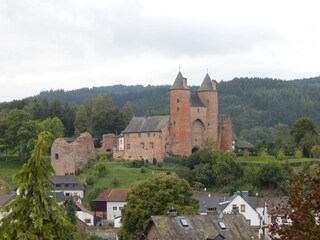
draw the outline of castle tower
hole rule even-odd
[[[200,87],[197,92],[198,92],[198,95],[202,102],[206,107],[207,114],[207,120],[205,128],[205,137],[207,140],[211,140],[215,142],[218,148],[219,141],[218,136],[218,94],[216,88],[217,81],[213,80],[212,81],[207,73]]]
[[[181,72],[179,72],[173,84],[170,89],[170,131],[170,145],[167,151],[177,155],[191,155],[190,132],[191,127],[190,112],[190,98],[191,94],[190,90],[187,85],[187,79],[182,76]]]

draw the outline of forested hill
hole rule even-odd
[[[220,113],[225,113],[231,115],[236,136],[242,136],[253,142],[257,139],[264,139],[268,140],[271,136],[271,128],[278,123],[284,123],[290,126],[299,117],[304,116],[308,116],[314,119],[318,126],[320,125],[320,77],[303,79],[287,81],[265,78],[236,78],[230,81],[223,81],[218,84],[219,98],[219,107]],[[104,87],[85,88],[69,91],[62,90],[41,92],[36,98],[48,99],[50,101],[58,99],[62,102],[74,106],[78,106],[87,98],[92,98],[100,94],[107,94],[112,100],[113,104],[117,107],[122,107],[128,100],[132,104],[134,113],[137,117],[156,112],[159,113],[168,113],[169,109],[169,85],[159,86],[147,86],[137,85],[133,86],[115,85],[116,86]],[[22,107],[33,99],[31,98],[23,100],[0,104],[0,111],[5,108]],[[190,89],[196,90],[197,86]]]

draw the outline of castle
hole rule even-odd
[[[51,163],[56,171],[57,175],[72,174],[79,168],[82,168],[89,157],[94,157],[96,152],[113,151],[113,159],[142,159],[150,161],[160,161],[165,157],[171,155],[182,155],[187,156],[196,151],[204,146],[206,142],[213,142],[218,150],[224,151],[228,151],[232,150],[232,125],[229,115],[220,115],[218,112],[218,93],[216,88],[217,82],[206,75],[200,87],[196,92],[192,92],[187,84],[187,79],[179,72],[173,84],[170,89],[170,114],[166,116],[133,117],[129,124],[119,136],[112,134],[107,134],[103,136],[102,143],[102,147],[98,149],[94,149],[93,144],[93,139],[89,133],[84,133],[73,143],[69,143],[64,139],[56,139],[53,144],[51,154]]]
[[[114,158],[154,160],[152,159],[160,160],[169,155],[185,155],[187,156],[203,147],[208,140],[215,143],[218,149],[222,151],[232,150],[232,127],[229,115],[219,115],[218,110],[218,93],[216,88],[217,82],[211,79],[207,73],[198,91],[193,94],[187,84],[187,79],[179,72],[173,84],[170,89],[170,116],[133,117],[132,119],[119,138],[118,144],[114,153]]]

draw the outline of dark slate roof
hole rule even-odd
[[[205,107],[205,106],[202,102],[197,93],[192,93],[191,96],[191,107]]]
[[[49,176],[49,180],[53,185],[54,189],[57,191],[62,190],[60,191],[67,190],[85,190],[84,186],[81,183],[77,178],[75,175],[67,175],[63,176]],[[61,186],[56,186],[56,185],[60,185]]]
[[[189,89],[188,87],[184,87],[183,84],[183,82],[185,79],[182,75],[180,71],[179,72],[173,84],[170,89],[170,90],[177,89]]]
[[[210,208],[214,208],[216,209],[218,213],[222,211],[220,203],[224,202],[230,198],[230,196],[229,195],[224,193],[206,192],[194,191],[193,197],[199,202],[199,213],[206,213],[209,207]]]
[[[222,219],[217,215],[208,214],[210,215],[203,215],[181,216],[174,217],[164,216],[152,216],[150,221],[146,229],[145,233],[154,225],[158,231],[162,239],[172,240],[181,239],[189,240],[194,239],[214,239],[220,234],[226,239],[240,240],[245,239],[258,239],[246,220],[243,215],[239,214],[224,214]],[[218,222],[222,222],[226,225],[226,229],[221,229]],[[180,219],[184,219],[188,226],[183,226]],[[142,236],[141,239],[145,239]]]
[[[236,143],[236,148],[245,149],[252,149],[256,147],[249,142],[244,140],[238,140]]]
[[[47,191],[46,196],[50,197],[55,198],[55,199],[57,203],[61,203],[65,202],[66,199],[64,193],[62,192],[48,192]]]
[[[8,204],[13,200],[15,199],[16,195],[16,193],[14,192],[9,193],[11,194],[0,194],[0,206],[4,206]]]
[[[207,73],[199,89],[197,90],[200,91],[214,91],[211,80],[208,74],[209,73]]]
[[[129,133],[150,132],[161,132],[162,130],[168,122],[169,120],[169,116],[151,116],[147,117],[133,117],[128,125],[123,132],[125,133]]]

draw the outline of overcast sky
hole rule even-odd
[[[188,78],[188,85],[200,85],[208,69],[209,75],[218,81],[231,79],[235,77],[268,77],[286,79],[306,78],[320,75],[320,1],[254,0],[199,0],[195,1],[165,0],[30,0],[0,0],[0,101],[9,101],[35,95],[41,91],[61,89],[70,90],[84,87],[105,86],[119,84],[133,85],[137,84],[152,85],[172,84],[179,70],[179,65],[183,75]]]

